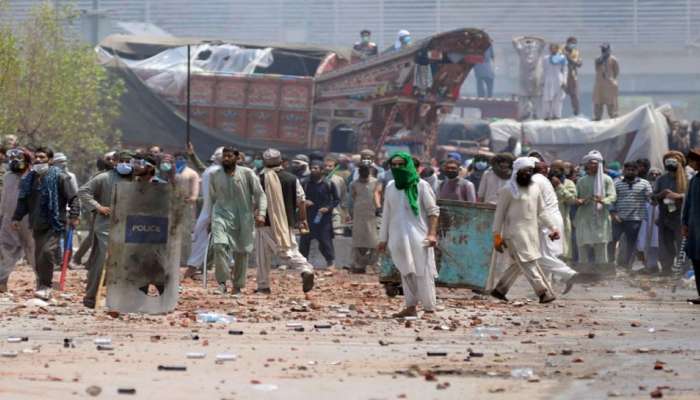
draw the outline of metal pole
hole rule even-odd
[[[186,130],[186,146],[191,142],[190,138],[191,122],[191,106],[190,102],[191,74],[191,45],[187,44],[187,83],[186,116],[187,125]]]

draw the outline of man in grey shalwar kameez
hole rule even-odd
[[[0,200],[0,293],[7,291],[8,279],[18,261],[24,256],[29,264],[34,266],[34,242],[27,215],[22,220],[17,231],[11,227],[11,217],[16,207],[19,194],[19,187],[21,179],[27,172],[31,163],[31,154],[25,149],[16,148],[7,151],[9,169],[4,175],[4,183]]]
[[[380,207],[381,191],[379,181],[375,178],[370,176],[370,165],[367,163],[359,166],[359,178],[352,183],[350,187],[350,198],[352,205],[348,207],[352,214],[353,223],[352,234],[352,244],[353,264],[351,268],[351,272],[356,273],[365,273],[367,266],[372,265],[376,263],[377,229],[377,217],[376,212]]]
[[[119,182],[132,180],[132,168],[130,163],[132,156],[130,152],[124,151],[118,154],[118,163],[115,169],[106,171],[96,175],[82,186],[79,190],[78,195],[85,211],[94,213],[94,220],[91,232],[93,245],[86,265],[88,272],[86,290],[82,303],[89,308],[94,308],[97,294],[107,253],[114,188]]]

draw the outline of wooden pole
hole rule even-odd
[[[186,111],[186,124],[187,122],[186,131],[186,146],[188,146],[191,141],[190,135],[191,127],[191,106],[190,102],[191,96],[190,97],[191,79],[191,45],[187,44],[187,88]]]

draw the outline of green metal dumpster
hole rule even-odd
[[[440,286],[469,288],[474,289],[485,289],[491,270],[491,261],[493,249],[492,227],[495,211],[495,206],[490,204],[472,203],[450,200],[439,200],[440,212],[438,228],[438,247],[436,251],[436,262],[438,273],[436,284]],[[388,252],[380,258],[379,268],[379,280],[384,286],[388,296],[393,297],[402,293],[400,276]]]

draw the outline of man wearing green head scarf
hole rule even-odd
[[[406,306],[402,311],[393,316],[398,317],[417,316],[416,306],[420,302],[425,312],[434,312],[436,303],[434,279],[437,275],[434,252],[437,241],[436,235],[439,212],[434,192],[428,183],[420,179],[411,156],[404,152],[397,152],[390,157],[390,166],[394,179],[386,187],[383,208],[383,214],[378,249],[381,253],[388,248],[393,262],[401,274]]]

